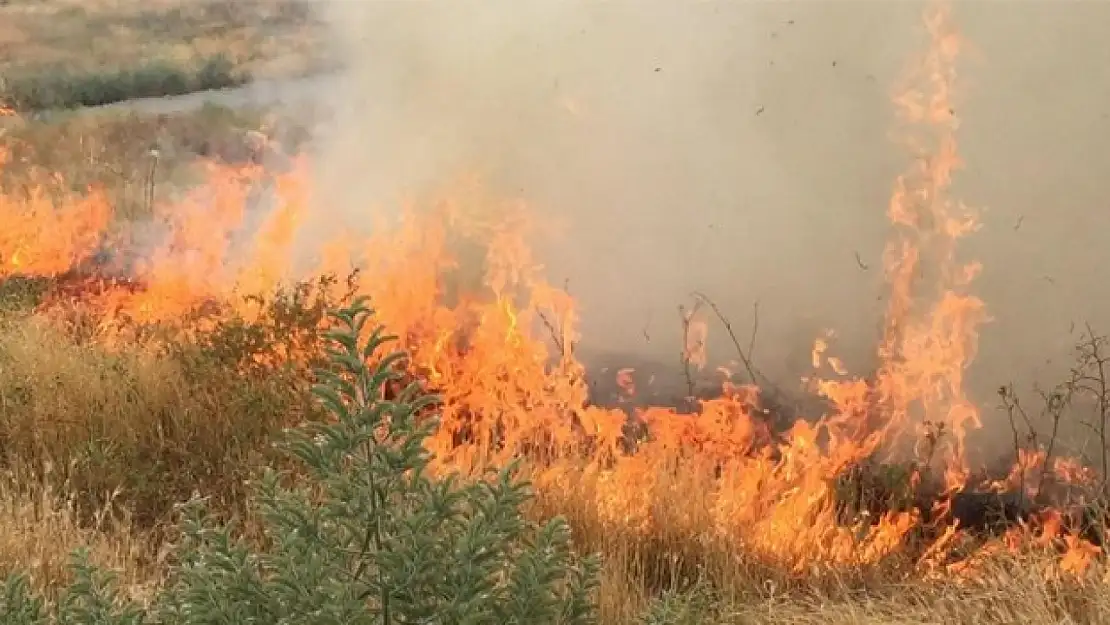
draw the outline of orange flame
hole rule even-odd
[[[904,434],[938,435],[931,451],[944,464],[947,484],[953,490],[963,487],[968,474],[964,440],[969,430],[981,426],[977,409],[966,396],[963,387],[964,370],[976,354],[977,326],[986,319],[983,301],[968,293],[968,286],[978,269],[978,264],[959,264],[954,253],[959,240],[979,227],[974,210],[948,197],[953,173],[961,166],[955,134],[959,124],[953,105],[956,59],[961,45],[945,5],[935,4],[925,15],[925,24],[932,43],[920,67],[909,75],[908,86],[894,98],[903,119],[913,132],[906,141],[916,160],[908,173],[898,178],[887,214],[899,234],[886,250],[885,263],[891,288],[885,333],[879,352],[883,364],[876,378],[877,400],[886,422],[881,425],[894,439]],[[933,272],[931,283],[921,282],[926,271]],[[934,300],[920,296],[936,293]]]

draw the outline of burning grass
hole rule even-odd
[[[308,124],[294,124],[282,116],[281,137],[274,136],[277,116],[266,110],[233,110],[211,104],[192,112],[171,114],[134,113],[113,111],[55,116],[45,121],[33,121],[15,116],[0,117],[0,139],[4,148],[4,165],[0,172],[0,186],[6,197],[51,196],[60,191],[85,191],[92,187],[104,195],[115,221],[149,218],[155,203],[164,203],[205,178],[205,162],[239,165],[262,160],[271,155],[277,142],[281,143],[279,150],[297,150],[306,141]]]
[[[437,472],[462,472],[521,459],[538,492],[530,515],[568,517],[579,548],[603,554],[601,601],[604,622],[658,622],[1106,622],[1108,611],[1100,523],[1101,477],[1060,454],[1049,440],[1015,434],[1016,462],[984,473],[965,442],[978,425],[978,408],[963,395],[962,374],[974,354],[977,325],[985,320],[983,304],[969,292],[976,266],[956,261],[956,243],[976,228],[975,214],[946,196],[958,160],[949,95],[958,40],[940,11],[927,20],[934,45],[898,101],[912,134],[913,166],[898,184],[888,213],[898,232],[886,258],[892,297],[880,346],[884,367],[866,379],[851,378],[819,341],[809,391],[823,399],[823,414],[769,414],[762,391],[723,374],[715,394],[673,406],[611,406],[599,401],[575,352],[576,303],[567,293],[547,284],[526,243],[537,223],[522,207],[451,187],[441,198],[374,225],[369,234],[310,246],[297,236],[313,225],[311,180],[303,158],[275,171],[250,163],[208,162],[202,182],[186,192],[151,199],[148,211],[129,211],[100,186],[86,189],[61,176],[45,191],[21,173],[27,188],[0,195],[0,217],[9,227],[0,240],[0,461],[12,475],[0,535],[40,534],[0,548],[0,567],[42,569],[35,582],[49,588],[61,575],[54,564],[77,540],[94,542],[103,562],[126,571],[132,594],[141,598],[165,573],[162,555],[174,537],[174,506],[194,492],[211,497],[218,515],[239,518],[249,537],[253,527],[242,484],[275,459],[269,445],[283,428],[324,417],[304,394],[321,347],[326,310],[359,294],[371,297],[379,318],[410,355],[407,378],[442,396],[441,425],[427,441]],[[702,366],[704,321],[687,317],[685,354],[692,367]],[[1078,375],[1070,391],[1091,388]],[[50,520],[30,528],[27,515]]]

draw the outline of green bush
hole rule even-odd
[[[259,483],[254,505],[267,533],[261,547],[236,537],[233,526],[208,522],[204,502],[196,498],[183,506],[182,539],[170,579],[149,608],[124,599],[109,576],[90,566],[84,553],[74,554],[74,582],[52,606],[33,593],[25,576],[9,576],[0,596],[0,621],[17,625],[63,624],[114,625],[149,623],[172,625],[439,623],[573,624],[594,622],[598,560],[573,556],[567,523],[559,517],[540,527],[527,522],[520,509],[530,496],[528,484],[515,478],[510,467],[481,480],[435,479],[427,472],[431,457],[422,444],[436,423],[427,413],[437,402],[413,384],[394,394],[404,355],[378,352],[393,339],[377,327],[366,342],[358,340],[371,312],[360,300],[333,314],[338,329],[329,333],[329,366],[316,372],[321,382],[313,391],[332,417],[331,423],[315,423],[295,429],[281,447],[300,463],[301,480],[269,468]]]
[[[216,55],[189,67],[173,62],[154,60],[135,68],[124,68],[95,73],[72,73],[64,68],[32,74],[10,76],[0,82],[4,87],[0,100],[22,112],[63,109],[110,104],[137,98],[172,96],[245,84],[250,79],[247,75],[237,72],[233,62],[225,55]]]

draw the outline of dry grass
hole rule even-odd
[[[304,416],[305,409],[288,392],[294,383],[280,375],[264,379],[229,376],[202,353],[161,359],[138,349],[112,353],[89,346],[76,345],[34,319],[8,325],[0,337],[0,440],[0,464],[19,475],[29,497],[44,497],[44,490],[65,493],[67,512],[98,528],[104,541],[132,540],[127,532],[158,542],[172,531],[174,506],[196,493],[211,498],[217,509],[228,515],[242,514],[245,483],[253,468],[269,461],[269,443],[277,432]],[[109,514],[129,519],[118,537],[120,526],[106,526],[98,520]],[[74,543],[54,541],[61,559]]]
[[[280,136],[266,122],[273,118],[263,111],[236,110],[210,105],[196,111],[166,115],[132,113],[121,111],[58,115],[48,121],[29,121],[14,117],[0,120],[0,133],[11,158],[0,173],[0,188],[10,193],[41,183],[59,172],[66,187],[81,189],[94,185],[108,194],[117,215],[130,219],[149,213],[152,194],[155,201],[164,199],[196,179],[194,166],[203,159],[230,164],[250,163],[266,157],[272,145],[259,138],[281,142],[283,149],[295,149],[308,137],[305,125],[283,123]]]
[[[1110,623],[1110,601],[1106,596],[1109,568],[1099,564],[1081,581],[1058,575],[1059,554],[1035,548],[1020,553],[1000,552],[977,561],[966,573],[950,574],[935,568],[932,573],[914,573],[912,561],[895,557],[887,566],[865,569],[850,567],[838,569],[816,563],[810,571],[792,572],[737,549],[736,544],[714,538],[712,524],[702,510],[715,488],[709,479],[691,479],[661,470],[656,480],[670,480],[671,485],[652,494],[649,529],[623,528],[599,517],[593,476],[567,483],[563,488],[539,489],[535,515],[546,518],[558,513],[568,518],[580,546],[606,555],[600,597],[605,623],[634,623],[651,613],[648,623],[819,624],[889,625],[917,623]]]
[[[126,518],[115,516],[111,507],[105,507],[90,521],[82,521],[73,501],[53,489],[48,482],[40,488],[30,488],[10,474],[5,476],[0,489],[0,576],[22,571],[30,576],[36,589],[45,591],[48,599],[55,599],[58,589],[69,583],[72,577],[69,567],[71,553],[80,548],[88,549],[91,561],[117,574],[123,590],[127,596],[142,601],[148,599],[159,584],[162,552],[131,530]]]
[[[230,86],[252,78],[281,78],[308,74],[321,68],[327,63],[320,53],[320,27],[302,3],[289,0],[270,0],[259,2],[161,0],[157,2],[78,2],[71,0],[14,0],[0,4],[0,98],[21,109],[55,108],[106,103],[134,97],[169,95],[198,89]]]

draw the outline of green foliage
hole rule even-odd
[[[0,613],[10,625],[35,625],[47,622],[47,615],[44,601],[31,591],[28,577],[24,574],[12,574],[6,580],[0,596]]]
[[[71,74],[64,68],[28,75],[9,76],[4,80],[2,100],[17,110],[26,112],[102,105],[138,98],[181,95],[193,92],[237,86],[246,83],[250,78],[237,72],[232,61],[224,55],[217,55],[203,60],[191,67],[160,60],[150,61],[136,68],[124,68],[96,73]]]
[[[706,587],[700,585],[684,592],[666,591],[651,601],[640,620],[641,625],[698,625],[709,622],[721,622],[713,616],[713,606],[721,604]]]
[[[145,622],[144,611],[137,605],[132,602],[119,600],[114,576],[107,572],[98,570],[89,563],[87,551],[79,549],[73,556],[71,567],[74,573],[74,580],[61,598],[57,608],[59,625],[140,625]]]
[[[120,599],[114,576],[110,573],[98,570],[90,564],[87,550],[79,549],[72,556],[71,568],[75,579],[61,596],[56,606],[49,606],[32,592],[27,575],[15,574],[8,577],[0,594],[0,615],[5,625],[142,625],[150,622],[144,610],[136,603]]]
[[[429,415],[438,399],[422,394],[415,383],[397,391],[404,354],[382,350],[393,339],[377,326],[361,341],[370,313],[361,299],[334,314],[339,327],[328,334],[330,367],[320,369],[314,393],[332,417],[328,422],[314,422],[294,430],[281,447],[302,465],[296,472],[268,470],[259,482],[255,504],[267,536],[257,544],[238,537],[232,525],[211,522],[204,501],[195,498],[183,507],[182,540],[171,579],[151,607],[141,611],[114,591],[110,578],[90,568],[80,554],[73,564],[76,580],[56,606],[46,607],[32,594],[25,579],[15,575],[7,580],[0,610],[3,623],[109,625],[152,623],[171,625],[438,623],[576,624],[594,622],[598,560],[573,556],[567,523],[559,517],[539,527],[525,520],[521,508],[530,496],[529,486],[509,467],[475,480],[430,475],[431,456],[422,443],[436,425]]]

